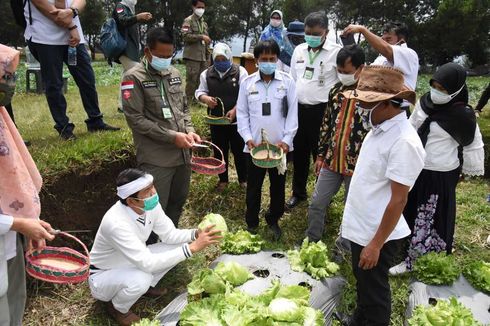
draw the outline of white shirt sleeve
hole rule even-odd
[[[249,75],[247,71],[244,67],[240,66],[240,70],[239,85],[243,84],[242,83],[248,76]]]
[[[288,145],[290,149],[293,149],[293,140],[296,134],[298,127],[298,99],[294,80],[291,80],[289,87],[287,91],[288,109],[288,114],[286,118],[284,134],[282,141]]]
[[[478,124],[476,126],[475,134],[473,142],[469,145],[463,148],[463,162],[462,173],[469,176],[477,176],[484,175],[485,172],[484,167],[484,145],[481,133]]]
[[[424,166],[425,156],[425,152],[419,141],[417,142],[414,140],[402,138],[393,145],[389,155],[387,167],[385,176],[391,180],[409,187],[412,187],[415,183]]]
[[[405,77],[410,76],[417,76],[419,68],[419,59],[417,53],[412,49],[405,46],[392,46],[393,52],[393,67],[400,69],[404,73]]]
[[[240,135],[243,139],[245,143],[250,140],[253,140],[252,133],[250,127],[250,117],[248,105],[248,101],[247,96],[248,96],[247,83],[241,83],[240,88],[237,104],[237,117],[238,131]]]
[[[409,119],[410,124],[413,126],[415,130],[418,130],[422,124],[426,119],[428,116],[423,110],[420,105],[420,101],[417,101],[417,102],[411,115]]]
[[[11,229],[13,222],[13,217],[8,215],[0,214],[0,235],[3,235],[9,232]]]
[[[195,229],[177,229],[174,225],[170,218],[166,215],[159,204],[156,209],[158,210],[157,212],[158,216],[154,219],[154,223],[153,230],[159,237],[163,243],[170,244],[178,244],[190,242],[195,240]]]
[[[299,49],[300,48],[296,47],[291,58],[290,68],[290,72],[289,72],[292,78],[296,81],[297,80],[296,67],[295,69],[297,58],[296,59]]]
[[[199,97],[203,95],[207,95],[209,93],[209,89],[207,83],[206,75],[207,73],[207,69],[200,74],[200,83],[198,88],[195,92],[195,97],[199,102]]]

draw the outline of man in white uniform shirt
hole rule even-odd
[[[315,12],[308,15],[305,19],[305,43],[298,45],[295,49],[291,59],[291,68],[290,73],[296,83],[298,98],[298,130],[294,140],[295,151],[293,157],[294,172],[293,177],[292,196],[286,203],[287,208],[292,209],[301,201],[307,198],[306,186],[309,173],[310,157],[316,162],[320,127],[327,104],[330,90],[339,81],[336,68],[336,58],[341,46],[327,41],[328,29],[328,18],[324,12]]]
[[[398,22],[389,22],[383,26],[383,33],[381,37],[376,35],[363,26],[357,25],[350,25],[344,29],[343,34],[345,35],[357,33],[361,33],[372,47],[381,54],[373,61],[373,65],[382,65],[397,68],[403,72],[406,86],[415,91],[417,81],[419,66],[419,59],[417,53],[407,45],[408,37],[408,29],[405,24]],[[402,108],[406,111],[408,116],[410,115],[409,107],[410,105],[408,101],[404,101]]]
[[[24,14],[26,21],[26,27],[24,35],[31,52],[40,63],[42,79],[49,108],[55,124],[55,128],[63,140],[72,140],[76,138],[73,133],[75,126],[69,119],[67,115],[67,103],[63,93],[63,62],[66,64],[80,91],[80,95],[83,105],[88,117],[85,121],[89,132],[104,131],[115,131],[120,129],[107,125],[103,120],[103,116],[99,108],[98,97],[95,85],[95,76],[91,64],[91,59],[85,47],[85,42],[78,14],[85,8],[86,0],[30,0],[24,2]],[[69,63],[68,52],[69,47],[76,48],[76,64]]]
[[[159,203],[158,195],[153,185],[153,177],[140,170],[128,169],[121,172],[117,179],[117,194],[120,200],[110,208],[104,216],[97,232],[94,244],[90,254],[91,261],[89,283],[92,296],[96,299],[107,303],[108,313],[121,325],[128,325],[139,320],[138,316],[130,311],[131,306],[143,295],[154,296],[163,295],[166,291],[155,288],[160,279],[171,269],[181,262],[207,247],[218,242],[220,231],[209,228],[204,230],[190,229],[184,230],[176,229],[173,223],[163,210]],[[145,244],[153,230],[163,242],[148,246]]]
[[[424,165],[425,152],[417,133],[406,118],[405,113],[401,108],[403,100],[415,103],[415,92],[405,86],[402,72],[393,68],[372,65],[363,69],[356,90],[343,92],[347,98],[354,98],[359,101],[362,117],[372,128],[364,140],[352,179],[345,207],[341,229],[342,237],[351,241],[352,263],[353,273],[357,282],[357,308],[349,325],[389,325],[391,312],[391,293],[388,278],[388,272],[397,250],[397,240],[404,238],[410,234],[410,230],[402,214],[408,195]]]

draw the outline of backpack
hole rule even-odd
[[[100,45],[103,52],[106,58],[111,59],[118,59],[121,54],[123,53],[127,46],[127,42],[123,36],[118,32],[117,24],[114,18],[110,18],[102,25],[100,33]]]
[[[16,24],[24,29],[25,29],[27,25],[26,22],[24,14],[24,10],[26,3],[29,5],[29,22],[32,26],[31,5],[29,0],[10,0],[10,4],[11,8]]]

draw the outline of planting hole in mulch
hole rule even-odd
[[[284,258],[285,256],[284,254],[280,253],[273,253],[272,256],[274,258]]]
[[[305,282],[301,282],[297,285],[307,288],[310,292],[312,289],[312,285],[308,284],[310,283]]]
[[[435,306],[437,303],[437,299],[433,298],[429,298],[429,303],[430,305]]]
[[[255,275],[255,276],[263,278],[267,278],[270,274],[269,270],[265,270],[266,269],[262,270],[257,270],[252,273]]]

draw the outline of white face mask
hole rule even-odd
[[[372,112],[383,102],[380,102],[371,109],[366,109],[362,108],[358,103],[357,108],[358,112],[361,117],[364,130],[368,130],[375,129],[375,127],[373,123],[372,122]]]
[[[431,88],[430,93],[430,97],[433,103],[437,105],[447,104],[448,103],[453,99],[461,92],[465,85],[463,85],[458,91],[452,94],[447,94],[443,92],[432,87]]]
[[[194,13],[197,15],[195,16],[202,17],[205,11],[205,9],[203,8],[196,8],[194,11]]]
[[[277,28],[277,27],[281,26],[282,22],[282,20],[278,19],[272,19],[271,17],[270,21],[270,25]]]
[[[340,81],[344,86],[349,86],[354,85],[357,81],[356,76],[355,78],[355,73],[353,74],[343,74],[338,72],[337,74]]]

